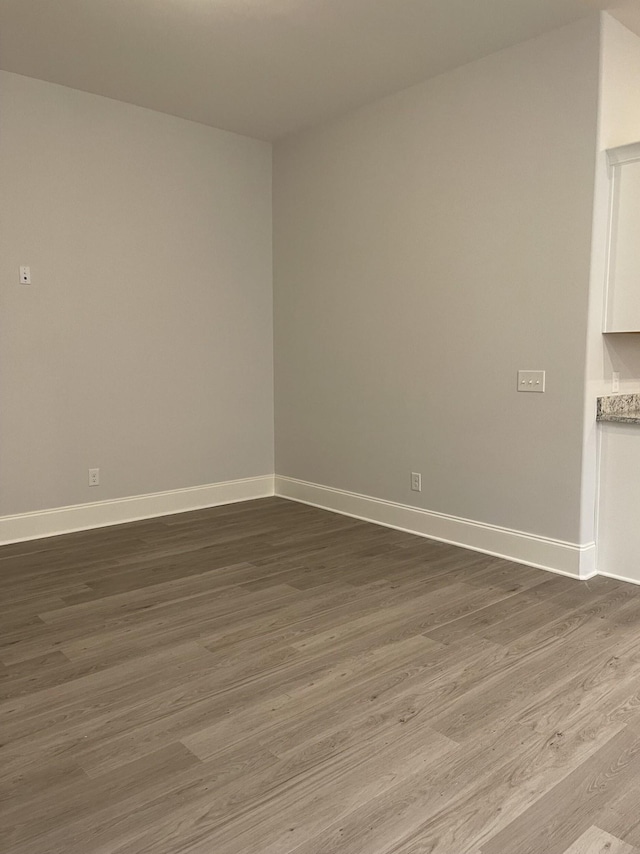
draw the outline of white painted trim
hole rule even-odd
[[[45,510],[0,518],[0,544],[7,544],[107,526],[275,495],[374,523],[580,579],[587,579],[596,574],[594,543],[578,545],[490,525],[286,477],[269,475],[175,490]],[[611,575],[627,582],[633,580]]]
[[[275,494],[281,497],[432,539],[452,544],[575,578],[584,580],[596,576],[595,557],[595,543],[575,544],[465,519],[295,479],[276,475],[275,480]]]
[[[598,572],[599,575],[635,585],[640,585],[640,580],[622,575],[614,573],[603,571]]]
[[[609,184],[609,191],[607,213],[607,221],[605,243],[604,283],[603,292],[603,333],[608,331],[611,314],[611,304],[613,297],[613,248],[617,223],[615,221],[615,201],[617,197],[619,180],[619,170],[614,167],[610,171]]]
[[[267,475],[144,495],[140,495],[86,504],[63,507],[16,515],[0,517],[0,545],[123,523],[177,513],[271,496],[274,494],[274,475]]]
[[[613,166],[635,161],[640,160],[640,141],[608,149],[607,150],[607,156],[609,164]]]

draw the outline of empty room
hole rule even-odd
[[[0,10],[0,854],[640,854],[640,0],[1,0]]]

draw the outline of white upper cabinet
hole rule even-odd
[[[611,173],[611,195],[607,276],[607,295],[604,332],[640,332],[640,142],[611,149],[607,152]]]

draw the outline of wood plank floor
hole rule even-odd
[[[0,852],[17,854],[496,854],[640,854],[640,588],[602,578],[583,583],[278,499],[268,499],[0,548]]]

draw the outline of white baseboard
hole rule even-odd
[[[595,542],[579,545],[447,515],[286,477],[275,475],[275,494],[281,497],[400,530],[583,580],[596,576],[595,555]]]
[[[277,495],[281,497],[378,524],[584,580],[595,575],[595,543],[578,545],[451,516],[286,477],[269,475],[163,492],[58,508],[10,516],[0,517],[0,544],[7,544],[118,524],[182,512]]]
[[[0,517],[0,544],[6,544],[117,524],[271,496],[274,494],[274,475],[267,475],[163,492],[58,508],[10,516]]]
[[[640,585],[640,579],[632,577],[606,571],[599,571],[598,574],[608,578],[636,585]]]

